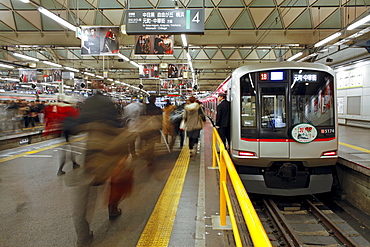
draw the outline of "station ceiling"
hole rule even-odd
[[[201,91],[212,91],[236,68],[248,63],[275,61],[279,59],[286,59],[299,52],[303,52],[302,57],[317,53],[305,61],[324,63],[331,66],[350,60],[368,58],[369,54],[363,45],[369,38],[368,31],[358,34],[358,31],[370,29],[369,23],[347,32],[346,27],[369,13],[370,0],[177,0],[31,0],[29,4],[18,0],[0,0],[0,60],[26,66],[33,65],[28,61],[14,56],[13,52],[19,53],[82,70],[88,70],[98,75],[102,75],[104,70],[108,70],[108,77],[136,86],[140,84],[138,68],[127,62],[119,62],[117,57],[107,56],[81,56],[80,41],[75,34],[39,12],[36,7],[41,6],[51,11],[76,26],[120,26],[125,24],[125,14],[127,9],[166,9],[175,8],[175,3],[180,8],[204,8],[205,12],[204,35],[186,35],[189,44],[188,51],[192,58],[194,68],[197,72],[197,82]],[[119,39],[121,53],[137,63],[186,63],[187,59],[180,35],[176,35],[173,56],[134,56],[135,36],[121,33]],[[344,40],[340,45],[314,48],[315,43],[339,31],[343,34],[328,45]],[[160,84],[158,80],[141,80],[145,90],[157,90]],[[47,69],[46,64],[38,63],[36,68]],[[167,74],[163,71],[161,78],[165,78]],[[10,72],[2,70],[2,75]],[[353,35],[349,40],[344,39]]]

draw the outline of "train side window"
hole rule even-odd
[[[241,78],[241,98],[240,102],[241,102],[240,108],[241,114],[241,126],[247,128],[256,128],[256,116],[255,111],[256,99],[254,86],[250,79],[251,78],[246,76]]]

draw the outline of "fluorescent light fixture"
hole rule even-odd
[[[79,72],[79,70],[69,67],[64,67],[65,69],[76,72]]]
[[[39,61],[39,59],[25,55],[16,53],[13,53],[13,55],[24,59],[35,61]]]
[[[104,79],[104,77],[102,76],[96,75],[97,78]]]
[[[88,72],[84,72],[84,74],[92,76],[94,76],[96,75]]]
[[[183,42],[183,47],[187,47],[188,45],[187,41],[186,36],[185,34],[181,34],[182,44]]]
[[[319,54],[317,53],[313,53],[305,57],[300,59],[300,60],[297,61],[300,62],[301,62],[306,60],[314,56],[317,56]]]
[[[110,78],[106,79],[109,81],[113,81],[114,80]]]
[[[124,54],[119,53],[116,55],[126,61],[130,61],[130,59],[123,55]]]
[[[133,61],[130,61],[131,64],[137,67],[138,67],[142,66]]]
[[[191,57],[189,53],[187,52],[186,54],[188,61],[191,61]]]
[[[7,65],[3,64],[0,64],[0,67],[9,68],[14,69],[14,66]]]
[[[54,63],[47,61],[43,61],[43,63],[53,66],[60,67],[64,67],[62,65]]]
[[[30,3],[30,1],[28,0],[20,0],[21,2],[26,3]]]
[[[46,9],[42,7],[38,7],[38,11],[43,14],[62,25],[75,32],[76,30],[76,26],[75,26],[63,19]]]
[[[315,47],[319,47],[325,44],[338,37],[341,36],[341,32],[338,32],[320,41],[313,46]]]
[[[359,26],[360,26],[369,21],[370,21],[370,14],[365,17],[361,19],[347,27],[347,30],[352,30],[358,27]]]
[[[303,55],[303,52],[300,52],[296,54],[287,59],[287,61],[291,61]]]

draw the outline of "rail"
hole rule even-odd
[[[260,220],[246,191],[236,170],[227,150],[225,148],[216,128],[214,126],[212,135],[213,141],[212,149],[213,165],[212,163],[213,168],[219,167],[220,179],[220,226],[226,226],[226,209],[228,209],[234,235],[236,246],[242,246],[241,238],[234,214],[228,190],[226,179],[228,174],[229,176],[238,201],[245,221],[253,243],[256,247],[265,246],[272,246],[272,245]]]

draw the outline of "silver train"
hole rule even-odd
[[[321,64],[294,62],[278,62],[274,63],[261,63],[248,65],[237,68],[223,86],[228,92],[228,99],[231,103],[231,132],[230,155],[248,192],[252,193],[291,196],[329,192],[333,182],[333,174],[337,160],[338,138],[335,75],[331,68]],[[217,104],[214,99],[210,98],[203,101],[211,116],[215,116],[214,110]]]

